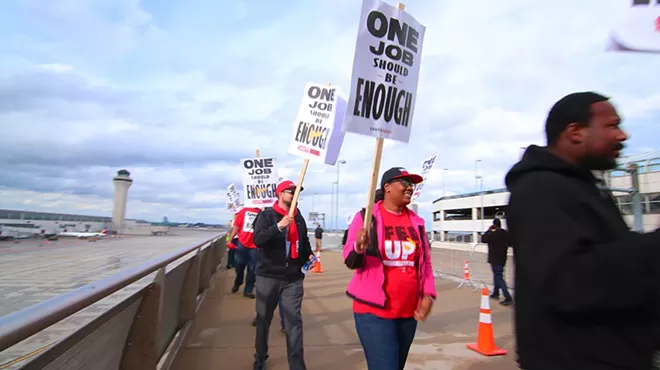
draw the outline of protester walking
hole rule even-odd
[[[610,193],[591,172],[614,169],[627,136],[621,128],[621,118],[607,97],[593,92],[580,92],[565,96],[550,109],[545,126],[547,147],[529,146],[521,160],[508,172],[505,181],[510,193],[507,215],[507,223],[514,248],[516,306],[515,327],[519,366],[526,370],[565,369],[613,370],[647,370],[653,368],[653,356],[658,347],[658,332],[660,300],[660,231],[645,233],[630,231]]]
[[[232,231],[237,237],[236,247],[234,255],[234,261],[236,276],[231,292],[236,293],[239,289],[241,285],[245,282],[243,293],[245,297],[254,299],[255,295],[253,291],[256,279],[255,271],[257,258],[257,250],[254,242],[253,223],[260,209],[253,207],[243,207],[236,215],[234,219],[234,225]]]
[[[353,308],[356,330],[363,348],[369,370],[400,370],[404,369],[411,344],[415,336],[418,321],[425,321],[429,314],[436,296],[430,252],[423,219],[406,206],[410,204],[415,184],[422,182],[422,176],[411,174],[401,168],[391,168],[383,174],[373,211],[372,224],[369,232],[363,228],[364,209],[355,215],[349,228],[347,240],[343,248],[343,257],[348,268],[356,270],[346,292],[353,300]]]
[[[254,228],[254,241],[260,252],[257,274],[256,290],[257,294],[256,308],[257,318],[256,323],[255,356],[254,369],[263,369],[268,358],[268,340],[269,330],[275,308],[279,302],[283,313],[286,335],[288,361],[290,370],[306,370],[303,345],[303,326],[301,310],[304,293],[303,285],[304,275],[301,270],[304,264],[313,257],[305,220],[297,208],[293,211],[293,216],[288,215],[296,185],[290,181],[283,181],[276,188],[277,201],[272,207],[266,208],[257,216]]]
[[[504,269],[508,258],[507,254],[510,243],[508,231],[502,228],[500,219],[494,219],[492,225],[482,236],[482,243],[487,243],[488,247],[488,262],[491,266],[493,274],[493,284],[494,288],[490,298],[499,300],[500,289],[504,297],[499,303],[505,306],[509,306],[513,304],[513,300],[508,290],[504,274]]]
[[[227,258],[227,260],[226,269],[230,270],[230,269],[234,268],[234,258],[235,254],[236,246],[230,238],[230,233],[227,233],[226,236]]]

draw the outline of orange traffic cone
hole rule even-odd
[[[467,344],[467,348],[468,348],[486,356],[491,356],[504,355],[508,352],[504,349],[498,348],[495,345],[490,306],[489,299],[489,293],[487,288],[482,288],[482,292],[479,322],[477,344]]]
[[[317,259],[318,260],[313,269],[312,268],[312,272],[317,273],[322,273],[325,271],[322,269],[320,256],[318,256]]]
[[[469,266],[469,260],[465,260],[464,265],[464,275],[463,279],[457,288],[463,287],[462,286],[467,283],[472,286],[474,291],[478,288],[477,287],[472,280],[470,275]]]

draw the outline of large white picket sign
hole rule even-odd
[[[363,0],[352,74],[350,96],[345,117],[343,121],[343,131],[394,140],[407,143],[411,133],[420,68],[425,27],[406,12],[379,0]]]
[[[420,176],[423,176],[423,181],[415,186],[415,190],[411,198],[411,203],[415,201],[415,199],[419,197],[425,183],[437,157],[437,153],[422,162]]]
[[[660,3],[655,0],[629,0],[632,4],[626,13],[622,14],[622,18],[619,23],[614,26],[610,34],[607,50],[614,51],[643,52],[660,53]]]
[[[346,110],[346,100],[341,97],[338,88],[324,84],[306,83],[303,97],[293,128],[293,133],[289,153],[318,162],[332,165],[336,163],[345,135],[340,126]]]
[[[278,172],[275,160],[274,158],[251,158],[241,160],[241,168],[243,171],[243,193],[244,197],[243,204],[247,207],[264,207],[271,206],[276,200],[276,189],[278,182]]]

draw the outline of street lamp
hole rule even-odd
[[[481,176],[476,176],[479,181],[480,187],[479,186],[480,195],[480,199],[481,207],[480,205],[481,211],[481,229],[483,233],[484,227],[484,210],[483,191],[483,177]]]
[[[314,206],[315,200],[315,196],[319,194],[318,192],[314,192],[316,193],[312,193],[312,206],[311,204],[312,212],[314,212],[315,211]]]
[[[338,192],[336,196],[335,195],[335,185],[338,189],[338,183],[339,182],[335,181],[331,184],[333,184],[333,194],[332,192],[333,200],[331,206],[331,221],[333,217],[334,219],[335,217],[335,224],[336,222],[336,216],[335,209],[336,199],[333,198],[339,197],[338,196]]]
[[[482,160],[480,159],[476,159],[474,165],[475,182],[474,184],[475,188],[477,187],[478,173],[478,163],[482,162]]]
[[[481,159],[477,159],[474,163],[474,179],[475,183],[474,184],[476,190],[478,184],[477,183],[479,179],[478,172],[478,164],[483,161]],[[477,227],[475,222],[474,225],[474,235],[476,239],[478,234],[476,230]],[[472,207],[474,208],[475,206],[475,198],[473,195]],[[478,238],[475,242],[476,243],[475,245],[479,243],[479,242]],[[482,225],[483,223],[483,217],[482,219]]]
[[[336,230],[338,226],[338,222],[339,204],[339,172],[340,164],[346,164],[346,160],[338,160],[336,165],[337,169],[336,184],[337,184],[336,191],[336,196],[335,203],[336,201],[335,208],[336,209],[335,216],[335,228]]]

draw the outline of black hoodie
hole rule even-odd
[[[643,234],[630,231],[609,193],[599,189],[597,179],[588,171],[565,162],[542,147],[530,146],[519,163],[510,170],[505,180],[511,194],[507,211],[507,223],[514,250],[516,307],[515,314],[518,360],[522,368],[532,370],[556,369],[569,370],[650,369],[654,350],[658,347],[655,334],[660,312],[660,231]]]

